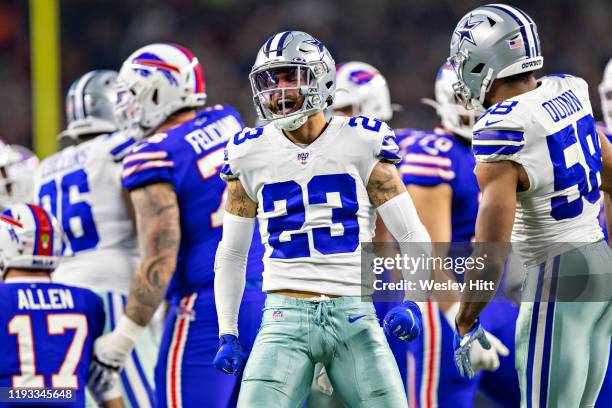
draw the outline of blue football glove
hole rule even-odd
[[[477,341],[481,345],[483,349],[488,350],[491,348],[491,344],[487,338],[485,332],[480,323],[479,319],[477,319],[476,323],[470,331],[461,337],[458,332],[458,330],[455,326],[454,340],[453,340],[455,364],[461,376],[469,378],[475,377],[470,356],[470,351],[472,344]]]
[[[399,306],[396,306],[387,313],[383,321],[383,328],[385,333],[389,336],[394,336],[402,340],[412,341],[422,333],[422,315],[420,309],[416,303],[411,301],[408,301]]]
[[[242,347],[236,336],[229,334],[223,334],[219,340],[219,349],[213,361],[215,368],[227,374],[232,374],[238,376],[241,372],[244,360],[243,355]]]

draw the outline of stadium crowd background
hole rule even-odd
[[[379,68],[390,84],[393,101],[404,108],[395,115],[392,125],[396,127],[430,127],[437,122],[433,110],[419,102],[420,98],[433,96],[433,82],[437,69],[446,57],[453,28],[465,11],[487,2],[466,0],[301,0],[293,1],[271,0],[60,0],[61,83],[63,96],[73,80],[89,70],[97,68],[118,69],[123,59],[140,46],[156,41],[176,42],[189,48],[198,56],[205,70],[209,103],[229,103],[238,109],[247,124],[252,124],[255,119],[248,74],[259,46],[272,34],[286,29],[300,29],[311,33],[327,45],[336,61],[361,60]],[[600,118],[598,86],[606,62],[612,55],[612,2],[608,0],[516,0],[509,3],[525,10],[537,23],[545,61],[544,72],[572,73],[587,80],[596,117]],[[31,147],[32,137],[28,2],[24,0],[0,0],[0,138]]]

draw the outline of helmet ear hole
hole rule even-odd
[[[480,74],[482,71],[485,65],[484,63],[479,63],[473,68],[471,72],[475,74]]]
[[[155,89],[152,95],[152,99],[151,97],[152,102],[156,105],[160,104],[159,103],[158,89]]]

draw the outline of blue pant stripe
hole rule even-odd
[[[552,328],[554,319],[556,288],[559,270],[559,255],[553,259],[553,267],[551,283],[548,300],[545,330],[542,364],[542,368],[540,386],[540,407],[547,407],[548,384],[550,365],[550,356],[552,337]]]
[[[538,276],[537,286],[532,313],[528,351],[528,358],[526,372],[527,381],[526,388],[526,396],[527,408],[531,408],[532,406],[531,400],[532,388],[532,374],[534,362],[534,353],[536,340],[538,319],[540,300],[542,292],[542,285],[546,266],[546,262],[541,264]]]

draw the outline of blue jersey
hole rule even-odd
[[[475,225],[478,208],[479,189],[474,171],[476,161],[468,143],[454,136],[444,129],[437,128],[426,132],[413,129],[396,129],[396,135],[402,154],[402,161],[400,165],[400,172],[405,185],[434,186],[447,183],[452,189],[452,207],[451,211],[452,233],[452,242],[468,242],[475,236]]]
[[[232,107],[225,105],[218,105],[203,110],[193,119],[169,130],[152,136],[139,144],[123,161],[124,168],[122,176],[124,187],[130,191],[149,184],[163,182],[171,184],[175,190],[180,211],[181,239],[176,270],[168,287],[167,298],[176,300],[205,288],[212,289],[214,278],[214,263],[215,253],[222,234],[222,223],[226,183],[218,176],[224,157],[224,149],[228,139],[243,128],[243,123],[239,115]],[[263,267],[261,256],[263,249],[259,241],[260,256],[253,253],[257,248],[251,248],[249,272],[261,274]],[[253,266],[253,261],[262,265],[258,268]],[[256,237],[253,241],[256,247],[259,240]]]
[[[0,342],[3,356],[0,360],[0,387],[57,388],[71,388],[76,390],[76,402],[70,406],[80,407],[84,406],[84,391],[87,381],[93,341],[102,334],[105,316],[102,300],[90,290],[47,282],[26,283],[0,283]]]

